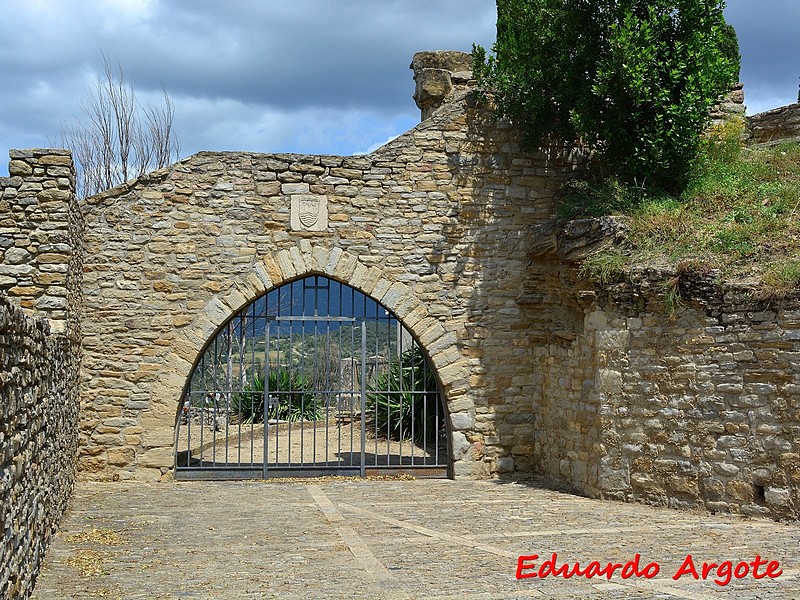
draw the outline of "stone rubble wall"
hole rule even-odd
[[[2,559],[0,563],[0,598],[28,598],[31,592],[47,547],[71,496],[75,476],[77,441],[79,353],[71,341],[63,335],[51,335],[46,321],[25,315],[21,309],[0,292],[0,440],[2,487],[0,491],[0,533],[3,539]]]
[[[493,119],[470,98],[466,58],[448,53],[420,53],[413,62],[423,123],[367,156],[346,156],[204,152],[84,201],[86,227],[62,189],[58,151],[20,151],[12,156],[12,177],[2,180],[4,207],[11,211],[0,223],[0,285],[28,310],[41,309],[73,343],[84,332],[78,476],[89,479],[159,479],[173,467],[175,423],[181,395],[194,363],[205,344],[236,311],[268,291],[307,274],[324,274],[359,289],[391,309],[426,351],[443,386],[455,477],[543,477],[555,484],[590,496],[798,519],[798,418],[800,306],[795,299],[775,306],[738,287],[676,278],[684,301],[672,317],[664,307],[664,283],[676,274],[637,275],[636,282],[601,286],[582,280],[574,268],[581,255],[625,234],[612,220],[581,220],[558,234],[554,201],[564,181],[580,169],[581,155],[550,147],[531,155],[521,152],[511,124]],[[318,206],[314,222],[300,220],[297,206]],[[735,89],[730,106],[719,114],[741,114]]]
[[[751,143],[767,144],[785,142],[800,142],[800,103],[796,103],[747,117]]]
[[[65,333],[69,329],[75,332],[75,323],[68,325],[68,315],[78,315],[80,308],[80,246],[82,222],[74,192],[75,173],[70,151],[58,149],[10,150],[9,177],[0,178],[0,291],[4,292],[30,314],[46,316],[54,333]]]
[[[46,549],[70,497],[75,477],[77,452],[80,360],[81,260],[82,219],[74,194],[74,169],[69,151],[49,149],[11,150],[10,177],[0,179],[0,418],[0,455],[2,459],[0,505],[3,546],[0,576],[0,595],[4,598],[26,598],[30,594]]]
[[[713,126],[718,126],[731,121],[735,121],[744,122],[746,109],[744,102],[744,87],[743,83],[737,83],[732,87],[730,92],[722,97],[710,110],[710,124]]]

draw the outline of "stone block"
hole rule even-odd
[[[466,455],[470,448],[470,444],[463,432],[459,431],[453,431],[451,435],[451,448],[453,459],[457,461],[462,460]]]
[[[512,473],[515,469],[515,461],[513,457],[509,456],[501,457],[496,459],[496,469],[498,473]]]
[[[142,467],[148,468],[159,469],[162,467],[171,468],[174,466],[174,450],[171,446],[164,448],[153,448],[141,453],[137,460],[137,467]],[[160,471],[156,480],[160,478],[161,474]],[[140,469],[137,468],[137,475]]]
[[[306,231],[320,232],[328,230],[328,198],[323,195],[302,194],[304,195],[291,195],[290,218],[290,225],[292,230],[297,231]],[[306,186],[309,184],[297,184]]]
[[[473,416],[466,412],[460,413],[451,413],[450,418],[452,429],[455,431],[471,430],[474,426],[475,420]]]
[[[764,492],[764,499],[767,505],[774,507],[783,508],[791,505],[792,501],[792,490],[788,488],[783,488],[767,487]]]
[[[110,448],[108,451],[108,456],[107,460],[109,465],[116,466],[125,466],[133,464],[135,459],[135,452],[134,448],[126,447],[121,448]]]
[[[175,433],[173,428],[166,424],[170,422],[164,422],[157,417],[149,417],[145,422],[149,425],[148,429],[142,432],[142,445],[144,448],[173,447],[175,440]],[[174,421],[175,408],[177,408],[177,403],[173,410],[173,415],[170,421]]]

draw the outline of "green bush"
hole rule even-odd
[[[368,386],[367,397],[367,425],[373,431],[397,440],[403,439],[423,443],[433,440],[444,421],[439,401],[435,377],[421,350],[416,347],[401,354],[399,360],[391,365],[389,369],[379,375],[374,383]]]
[[[269,394],[277,396],[278,404],[277,408],[272,408],[269,413],[269,418],[286,421],[318,420],[324,417],[324,411],[313,392],[313,383],[297,372],[286,369],[269,371]],[[252,423],[264,423],[264,378],[256,376],[253,382],[247,386],[245,390],[233,396],[231,410],[240,416],[241,422]]]
[[[481,46],[473,47],[474,72],[483,96],[493,97],[499,114],[510,118],[520,129],[525,147],[534,151],[549,139],[582,144],[592,151],[594,168],[601,177],[618,177],[623,183],[679,193],[688,179],[711,105],[733,85],[739,67],[734,32],[724,24],[722,0],[601,0],[574,2],[559,0],[498,0],[497,40],[491,57]]]

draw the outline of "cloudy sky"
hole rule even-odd
[[[418,123],[419,113],[412,99],[413,83],[409,64],[414,51],[437,49],[470,50],[473,41],[489,47],[495,37],[495,1],[489,0],[0,0],[0,175],[6,175],[8,149],[54,145],[63,124],[81,114],[80,104],[103,65],[103,52],[133,76],[140,101],[157,101],[163,86],[172,94],[176,108],[176,128],[184,156],[203,150],[351,154],[369,151]],[[800,70],[800,0],[729,0],[725,17],[738,29],[748,112],[752,114],[796,101]]]

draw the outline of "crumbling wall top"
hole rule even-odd
[[[414,54],[410,67],[414,72],[414,78],[416,85],[414,99],[421,112],[421,120],[425,120],[450,97],[457,91],[469,87],[472,80],[472,54],[456,51],[423,51]]]

